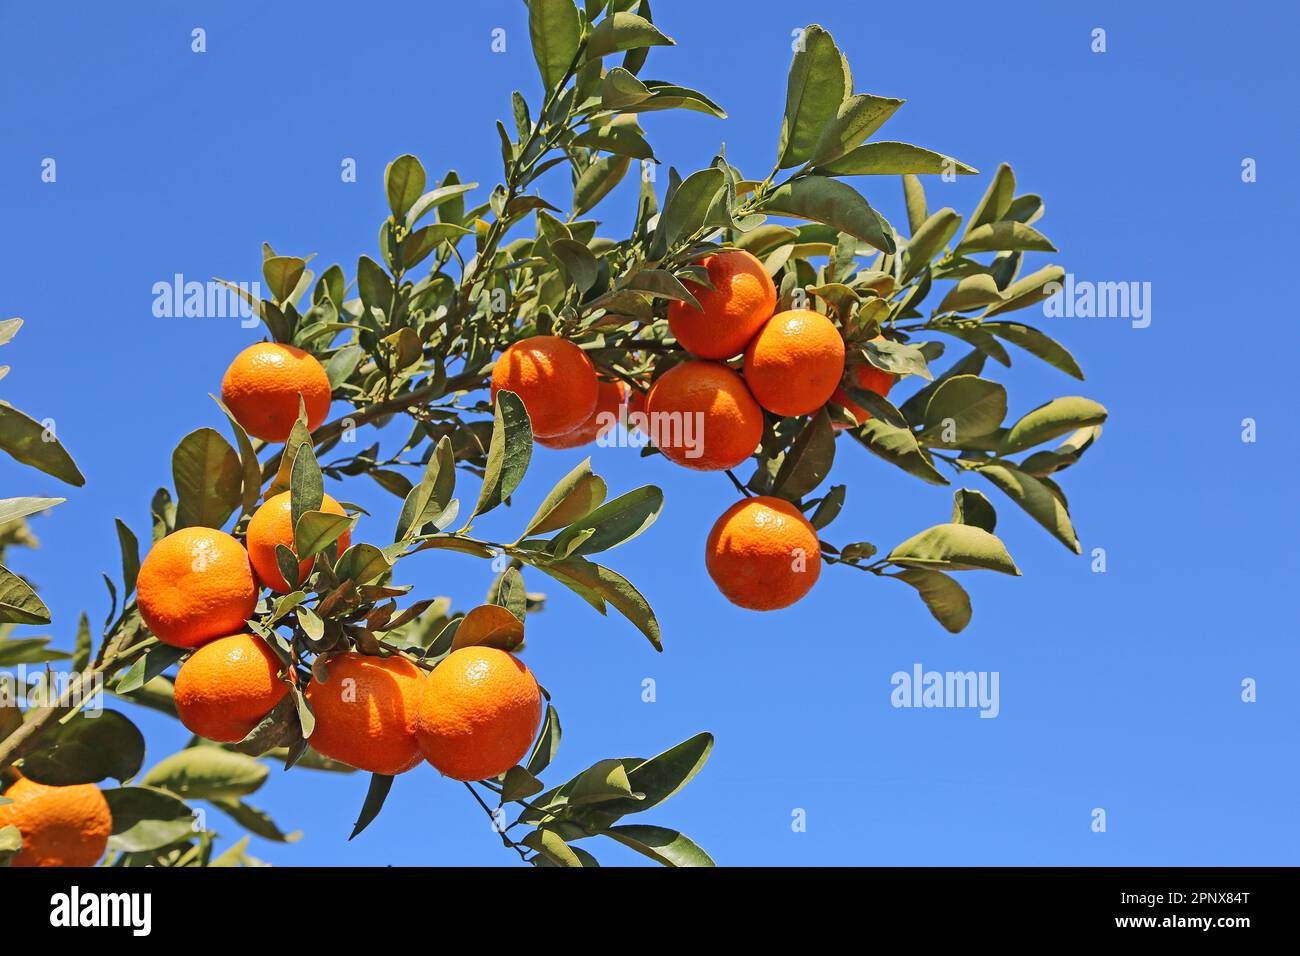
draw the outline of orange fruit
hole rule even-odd
[[[296,347],[279,343],[264,342],[252,345],[238,354],[227,369],[222,382],[222,401],[247,433],[265,441],[282,442],[288,438],[299,413],[299,395],[305,404],[308,428],[313,431],[325,422],[331,403],[331,386],[324,368],[314,356]]]
[[[229,743],[243,740],[289,691],[288,685],[277,676],[283,666],[279,657],[263,640],[249,633],[240,633],[212,640],[194,652],[181,666],[174,684],[175,705],[182,723],[195,734],[217,742]]]
[[[513,767],[528,753],[542,717],[542,696],[533,675],[523,663],[504,650],[483,646],[471,646],[453,651],[426,677],[419,700],[416,733],[423,756],[444,775],[460,781],[475,781],[497,776]]]
[[[688,361],[665,372],[652,386],[646,400],[650,433],[660,451],[673,462],[698,470],[721,470],[735,467],[752,455],[761,440],[763,428],[762,410],[739,375],[723,365],[714,362]]]
[[[816,584],[820,571],[820,547],[815,529],[793,504],[779,498],[761,496],[743,499],[726,510],[715,523],[707,539],[706,566],[709,574],[723,595],[734,604],[752,610],[772,610],[787,607],[802,598]]]
[[[773,316],[757,333],[746,348],[744,359],[744,375],[746,383],[761,406],[779,415],[790,416],[809,414],[822,407],[835,391],[843,374],[845,358],[845,346],[839,331],[829,318],[815,311],[800,309],[786,311]]]
[[[259,580],[276,593],[287,593],[292,589],[280,570],[276,556],[276,546],[282,544],[294,550],[291,504],[291,492],[286,491],[268,498],[255,512],[249,522],[246,533],[249,557]],[[325,493],[319,510],[328,514],[344,515],[345,511],[334,498]],[[303,582],[315,563],[313,557],[299,563],[299,582]],[[339,556],[350,546],[350,530],[341,535],[337,542]]]
[[[314,675],[304,693],[317,720],[309,740],[312,747],[325,756],[365,771],[387,775],[396,775],[411,769],[421,760],[415,734],[416,709],[424,678],[423,672],[407,659],[397,656],[386,658],[349,652],[331,658],[327,664],[327,682],[321,684]]]
[[[702,260],[714,289],[687,280],[683,283],[700,304],[700,310],[680,301],[671,302],[668,309],[668,320],[671,331],[683,348],[700,358],[727,359],[740,353],[759,328],[772,316],[777,300],[775,286],[758,259],[749,253],[737,250],[718,253]]]
[[[104,853],[112,828],[111,811],[102,793],[96,785],[47,786],[23,777],[15,781],[3,795],[13,803],[0,805],[0,828],[11,825],[17,826],[23,837],[23,847],[10,862],[13,867],[89,867],[94,865]]]
[[[894,375],[865,362],[852,367],[851,376],[857,388],[875,393],[883,397],[887,396],[896,381]],[[851,400],[847,392],[842,388],[837,387],[831,396],[830,400],[846,409],[860,425],[872,417],[871,413]],[[837,430],[852,427],[845,423],[836,421],[832,423]]]
[[[164,643],[179,647],[195,647],[214,638],[241,631],[254,612],[258,593],[247,551],[235,538],[219,530],[199,527],[179,529],[155,544],[142,563],[137,580],[137,604],[145,624]]]
[[[586,445],[596,440],[616,427],[625,399],[627,388],[623,383],[600,380],[598,384],[598,394],[596,407],[586,421],[576,429],[561,435],[547,438],[537,437],[536,442],[550,449],[568,449]]]
[[[530,416],[534,436],[546,438],[562,435],[582,426],[592,414],[597,405],[598,387],[594,366],[582,349],[568,340],[554,336],[534,336],[515,342],[503,351],[494,364],[491,379],[491,396],[494,403],[498,391],[504,389],[517,393]]]

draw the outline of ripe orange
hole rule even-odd
[[[22,776],[2,795],[14,802],[0,806],[0,828],[11,825],[17,826],[23,837],[23,849],[10,861],[14,867],[89,867],[94,865],[104,853],[112,828],[111,811],[102,793],[96,785],[46,786]]]
[[[242,741],[288,692],[289,686],[276,676],[282,668],[282,661],[263,640],[249,633],[239,633],[214,640],[195,651],[181,666],[174,685],[175,704],[182,723],[195,734],[219,742],[228,743]]]
[[[416,710],[425,674],[415,665],[403,657],[384,658],[350,652],[330,658],[327,665],[327,683],[321,683],[313,676],[305,692],[316,720],[315,728],[309,739],[311,746],[325,756],[373,773],[396,775],[411,769],[420,762],[420,751],[415,738]]]
[[[864,361],[852,367],[851,376],[857,388],[873,392],[883,397],[888,395],[896,380],[893,375]],[[837,387],[830,400],[846,409],[860,425],[872,417],[871,413],[851,400],[847,392],[842,388]],[[839,421],[833,423],[836,430],[852,427]]]
[[[493,647],[474,646],[457,649],[435,667],[424,683],[419,702],[416,732],[420,749],[427,760],[444,775],[460,781],[475,781],[497,776],[515,766],[529,751],[542,716],[542,699],[537,683],[526,665],[507,652]]]
[[[600,380],[598,384],[598,395],[596,407],[587,420],[577,428],[561,435],[547,438],[536,437],[537,443],[552,449],[569,449],[589,444],[616,427],[625,399],[627,388],[623,383]]]
[[[191,526],[177,531],[155,544],[142,563],[137,582],[137,604],[145,624],[164,643],[179,647],[194,647],[214,638],[241,631],[254,611],[258,594],[248,554],[235,538],[219,530]]]
[[[326,420],[331,402],[331,387],[325,369],[314,356],[296,347],[279,343],[264,342],[252,345],[238,354],[227,369],[222,382],[222,399],[241,426],[251,435],[266,441],[281,442],[287,439],[298,416],[300,393],[305,405],[309,430],[315,430]]]
[[[753,454],[762,437],[763,425],[762,411],[740,376],[725,366],[714,362],[688,361],[665,372],[653,385],[646,399],[650,433],[660,451],[673,462],[698,470],[722,470],[737,466]]]
[[[747,346],[744,358],[744,375],[746,383],[760,405],[776,414],[790,416],[809,414],[824,405],[836,389],[844,371],[845,347],[839,331],[828,317],[814,311],[801,309],[778,313],[762,327]]]
[[[700,304],[701,310],[674,300],[668,307],[668,325],[681,346],[698,357],[709,359],[728,359],[741,352],[749,340],[772,315],[776,305],[776,288],[759,260],[745,251],[727,251],[705,258],[701,263],[706,268],[713,290],[687,280],[683,283]]]
[[[246,534],[249,557],[259,580],[276,593],[287,593],[292,589],[280,570],[276,556],[276,546],[282,544],[293,550],[294,546],[291,505],[291,492],[286,491],[268,498],[257,510],[249,521]],[[319,511],[344,516],[345,511],[334,498],[325,493]],[[303,582],[316,561],[313,557],[299,563],[299,581]],[[341,535],[337,542],[339,556],[350,546],[350,530]]]
[[[735,605],[754,610],[772,610],[787,607],[802,598],[816,584],[820,571],[820,547],[815,529],[794,505],[781,499],[761,496],[742,499],[724,512],[710,531],[706,547],[706,565],[711,578],[725,597]]]
[[[546,438],[563,435],[583,425],[597,406],[598,385],[593,365],[582,349],[568,340],[554,336],[533,336],[513,343],[497,358],[492,371],[491,396],[494,403],[498,391],[504,389],[514,392],[521,398],[530,418],[534,436]]]

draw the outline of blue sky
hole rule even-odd
[[[577,599],[532,576],[551,600],[529,624],[528,663],[556,697],[566,731],[553,782],[603,757],[654,753],[704,728],[718,735],[712,762],[688,789],[644,819],[684,830],[725,864],[1277,864],[1297,862],[1297,641],[1282,608],[1296,572],[1294,359],[1299,341],[1287,292],[1298,193],[1288,167],[1300,145],[1293,118],[1295,12],[1266,6],[1214,20],[1124,4],[936,4],[903,19],[829,3],[702,4],[660,0],[655,18],[679,46],[654,52],[644,74],[701,89],[730,111],[729,120],[660,112],[643,120],[658,156],[685,173],[706,165],[723,141],[732,162],[761,179],[775,156],[793,28],[820,21],[853,64],[857,90],[909,100],[880,134],[953,154],[985,174],[950,183],[927,177],[930,205],[970,213],[998,162],[1012,162],[1022,190],[1044,195],[1054,256],[1081,280],[1151,282],[1152,324],[1019,313],[1064,341],[1089,375],[1081,384],[1023,354],[989,373],[1011,386],[1012,418],[1056,395],[1087,394],[1111,409],[1103,439],[1063,479],[1085,552],[1105,548],[1107,572],[1069,553],[991,489],[1003,537],[1025,577],[965,574],[976,617],[959,637],[940,630],[907,587],[829,567],[809,599],[786,611],[758,615],[726,605],[703,573],[703,537],[735,495],[724,475],[690,473],[624,449],[596,449],[593,463],[615,491],[659,483],[668,505],[652,531],[608,557],[657,607],[668,651],[660,656],[622,619],[603,620]],[[0,460],[6,495],[66,495],[69,501],[33,524],[42,549],[11,554],[12,566],[38,584],[65,645],[83,607],[100,621],[108,608],[99,572],[119,573],[114,515],[148,538],[148,497],[170,478],[171,448],[194,427],[226,427],[210,398],[231,355],[261,335],[231,320],[154,318],[150,287],[171,277],[257,279],[261,241],[353,271],[358,253],[375,254],[384,164],[403,151],[490,187],[501,173],[494,120],[508,117],[511,89],[539,97],[522,3],[494,0],[473,5],[385,4],[134,3],[128,6],[0,3],[0,192],[4,314],[28,320],[5,354],[0,397],[40,418],[50,417],[89,480],[81,490]],[[425,765],[398,780],[383,816],[352,844],[345,842],[365,791],[366,777],[277,772],[253,801],[305,838],[286,847],[255,840],[253,852],[278,864],[511,864],[469,796]],[[824,537],[889,546],[950,515],[951,492],[922,484],[844,441],[833,478],[850,486],[846,509]],[[889,675],[914,666],[1000,673],[1000,716],[984,721],[974,711],[893,709]],[[404,562],[400,580],[471,607],[491,579],[485,562],[436,551]],[[538,451],[515,507],[481,524],[482,533],[510,534],[580,453]],[[399,502],[361,478],[330,493],[368,506],[376,538],[390,534]],[[906,223],[896,177],[855,181],[892,222]],[[180,725],[143,713],[152,763],[185,743]],[[627,183],[597,208],[608,235],[621,235],[634,203]],[[620,846],[590,846],[606,862],[634,861]],[[192,28],[207,30],[207,53],[190,52]],[[339,181],[344,157],[357,160],[358,182]],[[1241,702],[1242,679],[1258,681],[1258,702]],[[1242,183],[1242,159],[1257,160],[1258,182]],[[40,181],[44,158],[57,160],[57,183]],[[506,53],[490,52],[493,29],[506,30]],[[1096,27],[1106,29],[1107,52],[1090,52]],[[1242,442],[1242,419],[1257,422],[1258,441]],[[1096,807],[1107,810],[1107,832],[1089,828]],[[657,702],[642,702],[644,679],[656,681]],[[806,811],[806,833],[791,830],[794,811]]]

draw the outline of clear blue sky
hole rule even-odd
[[[788,611],[757,615],[725,604],[703,572],[703,537],[735,494],[725,476],[689,473],[622,449],[597,450],[594,465],[616,491],[660,483],[668,506],[652,532],[608,556],[658,608],[668,651],[658,656],[631,627],[530,576],[552,599],[529,625],[527,661],[556,697],[566,730],[555,782],[604,756],[648,755],[705,728],[718,735],[713,760],[694,784],[644,820],[682,828],[724,864],[1277,864],[1297,862],[1297,646],[1294,622],[1281,612],[1297,576],[1295,357],[1300,343],[1288,288],[1296,217],[1295,12],[1264,4],[1237,18],[1125,4],[936,4],[898,19],[833,2],[753,3],[741,19],[731,5],[659,0],[656,19],[679,46],[653,52],[645,74],[702,89],[731,112],[726,122],[691,113],[649,115],[644,122],[660,158],[686,173],[705,165],[723,140],[732,161],[761,179],[775,154],[793,28],[820,21],[848,53],[859,91],[908,98],[880,135],[941,150],[990,173],[1004,159],[1048,205],[1040,225],[1062,251],[1052,258],[1084,280],[1151,282],[1153,323],[1140,331],[1119,319],[1035,319],[1072,348],[1089,377],[1081,384],[1024,355],[994,376],[1012,385],[1013,417],[1056,395],[1088,394],[1112,412],[1102,440],[1064,479],[1084,549],[1105,548],[1109,571],[1096,575],[989,488],[1023,579],[968,573],[976,617],[962,636],[946,635],[905,586],[828,568],[810,598]],[[508,118],[511,89],[539,95],[522,4],[514,0],[472,4],[384,3],[0,4],[0,190],[4,314],[28,321],[0,358],[12,367],[0,396],[40,418],[51,417],[89,480],[81,491],[0,460],[6,495],[66,495],[70,501],[34,524],[42,549],[12,554],[13,566],[38,584],[66,646],[83,607],[101,621],[108,607],[99,572],[118,573],[115,514],[148,539],[148,496],[170,480],[170,450],[192,428],[226,426],[210,399],[231,356],[262,333],[226,319],[155,319],[150,286],[173,276],[257,279],[260,241],[354,271],[358,253],[375,254],[384,163],[404,151],[490,187],[501,173],[494,119]],[[253,852],[278,864],[511,864],[469,795],[424,766],[399,780],[381,819],[346,845],[367,778],[279,772],[253,801],[305,839],[286,848],[255,840]],[[950,515],[951,497],[842,442],[834,479],[850,485],[847,508],[825,537],[890,545]],[[972,710],[893,710],[889,675],[919,662],[928,669],[1000,672],[1001,716],[981,721]],[[490,582],[485,562],[436,552],[405,562],[401,580],[472,607]],[[516,506],[481,529],[509,534],[579,454],[539,451]],[[390,535],[399,502],[359,478],[332,494],[370,506],[375,537]],[[948,185],[929,177],[930,204],[970,212],[988,180],[985,174]],[[142,714],[152,763],[186,741],[179,724]],[[897,178],[857,182],[893,222],[905,223]],[[633,201],[624,187],[596,210],[620,236]],[[359,182],[340,182],[342,158],[357,159]],[[189,51],[193,27],[207,29],[207,54]],[[1107,809],[1108,833],[1090,832],[1092,808]],[[591,846],[605,861],[631,861],[620,847]],[[40,182],[43,158],[57,159],[58,183]],[[1258,680],[1258,703],[1240,702],[1245,677]],[[1258,160],[1258,183],[1241,182],[1244,157]],[[1094,27],[1107,30],[1107,53],[1089,51]],[[490,52],[491,30],[506,29],[507,52]],[[1258,442],[1240,440],[1245,417],[1258,421]],[[641,702],[644,678],[657,681],[657,703]],[[807,833],[791,832],[795,809],[807,811]]]

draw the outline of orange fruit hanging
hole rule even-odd
[[[280,569],[276,556],[276,546],[282,544],[294,550],[291,502],[291,492],[286,491],[268,498],[252,516],[247,527],[246,538],[250,560],[260,582],[277,593],[287,593],[292,589]],[[345,511],[335,499],[325,493],[319,510],[328,514],[344,515]],[[316,561],[313,557],[299,563],[299,583],[304,582]],[[342,555],[351,544],[350,531],[346,531],[337,539],[338,554]]]
[[[401,774],[419,764],[421,755],[415,736],[416,710],[424,679],[424,672],[405,658],[395,656],[386,658],[349,652],[331,658],[327,664],[327,682],[321,684],[314,675],[304,692],[317,722],[308,742],[322,755],[365,771],[387,775]]]
[[[22,835],[23,847],[9,862],[13,867],[92,867],[103,856],[112,830],[111,811],[100,789],[94,785],[49,786],[21,777],[2,794],[13,803],[0,805],[0,828],[15,825]]]
[[[794,604],[809,592],[818,579],[820,571],[820,548],[815,528],[793,504],[779,498],[761,496],[743,499],[726,510],[711,529],[706,546],[706,566],[710,576],[723,595],[732,603],[751,610],[775,610]]]
[[[896,381],[894,375],[864,361],[852,367],[851,376],[857,388],[886,397]],[[831,401],[847,410],[860,425],[872,417],[871,413],[853,401],[842,387],[837,387],[831,396]],[[836,429],[844,429],[852,426],[835,420],[833,424]]]
[[[164,643],[179,647],[194,647],[214,638],[241,631],[254,612],[258,594],[248,554],[236,538],[219,530],[198,527],[177,530],[155,544],[142,563],[137,580],[137,604],[145,624]]]
[[[277,676],[283,665],[278,656],[262,639],[248,632],[217,638],[195,651],[181,666],[174,685],[175,704],[182,723],[195,734],[217,742],[230,743],[242,741],[289,692],[289,686]]]
[[[673,462],[698,470],[722,470],[735,467],[752,455],[760,442],[763,430],[762,410],[739,375],[717,362],[688,361],[670,369],[657,379],[645,400],[651,436],[659,450]]]
[[[314,431],[325,422],[331,403],[331,387],[325,369],[315,357],[299,348],[281,343],[263,342],[250,346],[238,354],[227,369],[222,382],[222,401],[247,433],[265,441],[282,442],[288,438],[299,413],[299,395],[305,404],[308,429]]]
[[[503,389],[517,393],[530,417],[534,437],[549,438],[565,434],[583,425],[596,409],[598,386],[594,366],[580,347],[565,339],[554,336],[533,336],[515,342],[502,352],[494,364],[491,379],[491,397],[495,404],[497,392]]]
[[[775,286],[760,261],[748,252],[737,250],[717,253],[702,260],[713,289],[685,279],[684,284],[700,304],[700,309],[679,301],[671,302],[668,309],[669,326],[680,345],[695,356],[707,359],[728,359],[740,353],[756,332],[773,315],[777,299]]]
[[[596,407],[586,421],[576,429],[561,435],[547,438],[536,437],[536,443],[552,449],[567,449],[583,446],[593,442],[615,428],[618,423],[628,389],[623,383],[600,380],[598,384],[598,395]]]
[[[485,646],[472,646],[453,651],[427,676],[420,696],[416,731],[421,751],[429,763],[451,779],[474,781],[498,776],[517,764],[528,753],[542,717],[542,698],[537,683],[526,666],[507,651]]]
[[[793,416],[809,414],[821,408],[835,391],[843,374],[846,347],[839,331],[829,318],[813,310],[799,309],[779,313],[764,324],[746,348],[744,359],[744,378],[755,398],[763,408],[783,416]]]

